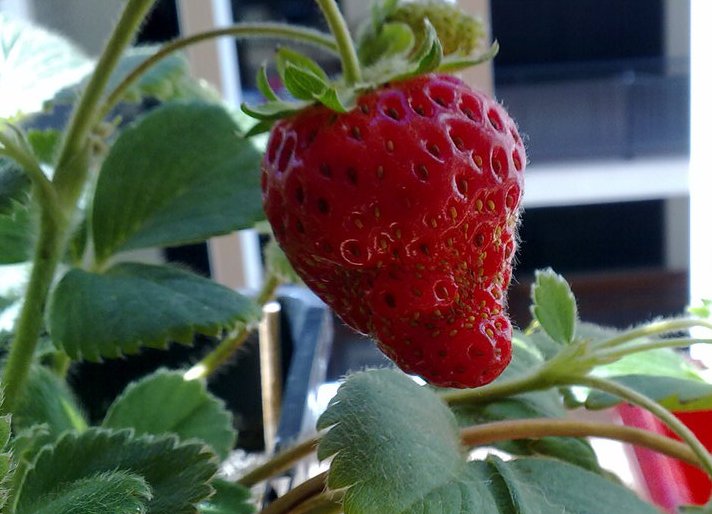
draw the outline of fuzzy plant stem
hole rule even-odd
[[[213,350],[184,373],[184,380],[190,380],[203,379],[207,378],[217,371],[221,366],[230,361],[237,350],[242,346],[254,329],[254,325],[241,325],[234,334],[226,338]],[[269,274],[255,300],[255,302],[260,308],[273,298],[276,291],[281,282],[275,275]]]
[[[292,513],[302,504],[323,493],[326,487],[327,472],[322,472],[296,487],[277,499],[260,512],[260,514],[287,514]]]
[[[268,479],[293,467],[296,462],[306,457],[315,451],[319,440],[319,436],[315,436],[285,450],[276,455],[266,462],[246,474],[238,480],[238,483],[246,487],[251,487],[259,483],[264,480]]]
[[[598,342],[593,345],[596,350],[613,348],[620,345],[639,339],[672,333],[698,327],[712,330],[712,323],[706,320],[695,318],[679,318],[675,319],[669,319],[653,322],[631,330],[626,331],[612,338]]]
[[[70,120],[67,135],[63,141],[52,186],[57,195],[58,209],[52,208],[41,195],[37,195],[41,208],[40,229],[31,272],[22,307],[15,328],[15,336],[2,377],[5,399],[2,409],[3,413],[12,412],[26,381],[43,324],[44,311],[51,284],[66,244],[70,223],[88,173],[88,143],[95,112],[109,78],[125,48],[131,41],[141,22],[155,0],[129,0],[85,89]]]
[[[354,85],[362,81],[362,75],[359,61],[354,44],[345,21],[334,0],[316,0],[316,1],[324,16],[334,37],[335,37],[341,60],[344,78],[347,85]]]
[[[545,379],[545,368],[540,368],[529,374],[507,381],[493,383],[477,388],[472,389],[452,390],[442,394],[441,397],[447,404],[453,406],[466,404],[487,402],[534,390],[544,389],[550,386],[550,382]]]
[[[636,391],[627,387],[609,380],[588,376],[586,377],[576,377],[561,385],[578,385],[594,389],[611,394],[639,407],[649,411],[664,423],[688,445],[699,461],[701,467],[712,479],[712,456],[691,430],[668,410],[655,401]]]
[[[650,431],[636,428],[608,423],[589,422],[567,419],[524,419],[493,422],[461,429],[461,440],[465,446],[481,446],[507,440],[528,439],[539,439],[545,437],[594,437],[615,440],[647,448],[683,461],[701,468],[700,460],[692,451],[688,445]]]
[[[43,324],[44,309],[48,293],[59,259],[62,242],[62,234],[67,223],[42,211],[40,222],[40,230],[31,273],[21,310],[15,328],[15,335],[4,370],[2,378],[5,399],[2,405],[2,413],[7,414],[13,410],[26,381]]]
[[[240,38],[262,38],[285,39],[312,45],[332,53],[338,54],[338,48],[336,42],[330,35],[308,28],[299,27],[278,23],[240,23],[228,27],[211,30],[180,38],[165,44],[154,54],[144,60],[123,79],[108,96],[101,109],[98,119],[103,119],[119,102],[129,88],[139,80],[144,73],[164,58],[178,51],[194,44],[216,38],[228,36]]]
[[[86,180],[87,168],[74,160],[76,156],[86,151],[84,147],[88,144],[88,137],[97,122],[97,113],[101,99],[111,76],[125,50],[133,41],[135,34],[156,0],[131,0],[126,5],[101,55],[89,82],[84,90],[74,111],[61,149],[55,174],[53,181],[56,185],[61,195],[65,197],[69,209],[73,210]]]

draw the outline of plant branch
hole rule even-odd
[[[156,0],[129,0],[111,35],[91,77],[83,92],[70,120],[65,138],[62,143],[55,175],[53,180],[56,185],[63,200],[68,204],[68,208],[73,210],[86,178],[87,169],[75,162],[75,156],[84,152],[88,142],[88,137],[96,122],[98,105],[113,72],[126,47],[131,43],[138,28]]]
[[[315,436],[283,451],[274,456],[268,461],[249,472],[237,481],[238,483],[246,487],[251,487],[262,481],[274,476],[289,469],[298,461],[315,451],[319,440],[319,436]]]
[[[599,390],[616,396],[632,404],[647,410],[656,416],[684,441],[688,445],[699,461],[700,465],[711,478],[712,476],[712,456],[697,438],[693,432],[669,411],[658,403],[644,395],[626,386],[598,377],[588,376],[584,377],[572,377],[560,385],[577,385]]]
[[[12,412],[26,381],[43,324],[45,306],[52,281],[66,244],[67,235],[71,219],[88,173],[88,144],[94,112],[108,80],[125,47],[129,44],[145,15],[155,0],[129,0],[98,64],[73,113],[67,134],[62,143],[60,156],[53,180],[53,188],[57,195],[58,204],[57,209],[42,209],[39,233],[31,272],[21,311],[16,323],[14,340],[3,373],[2,385],[5,393],[5,401],[2,407],[2,413]]]
[[[210,376],[218,369],[232,358],[234,354],[244,343],[254,329],[253,324],[245,325],[239,326],[234,334],[224,339],[220,344],[197,363],[184,373],[184,379],[189,380],[204,379]],[[273,298],[277,288],[281,282],[276,276],[270,274],[266,278],[261,290],[256,297],[255,301],[260,308]]]
[[[61,253],[62,235],[65,229],[63,221],[43,209],[40,220],[40,231],[31,273],[21,310],[15,326],[15,337],[12,343],[7,361],[3,369],[2,383],[5,399],[0,409],[3,414],[12,412],[25,384],[43,325],[45,303]]]
[[[667,437],[659,435],[653,432],[631,427],[605,423],[587,422],[565,419],[543,419],[509,420],[489,423],[469,427],[461,430],[462,443],[467,446],[481,446],[504,440],[529,439],[535,439],[554,436],[565,437],[596,437],[616,440],[648,448],[686,462],[696,466],[701,467],[700,461],[692,451],[689,446]]]
[[[362,76],[358,57],[346,23],[337,6],[335,0],[316,0],[317,3],[323,14],[336,41],[340,56],[343,70],[344,78],[347,85],[354,85],[362,80]]]
[[[101,109],[98,119],[104,118],[126,93],[129,88],[150,68],[169,55],[191,45],[207,40],[225,36],[230,36],[242,38],[267,38],[288,39],[313,45],[333,53],[339,53],[335,40],[329,35],[309,28],[298,27],[279,23],[241,23],[227,27],[198,33],[172,41],[166,44],[131,71],[115,88],[108,96]]]
[[[451,406],[472,403],[478,403],[487,402],[533,390],[546,388],[551,385],[549,381],[545,380],[545,368],[541,367],[532,373],[510,380],[492,383],[478,388],[470,389],[454,390],[446,392],[441,395],[442,400]]]
[[[615,347],[628,342],[647,337],[665,334],[697,327],[706,328],[712,330],[712,323],[703,319],[695,318],[679,318],[659,321],[647,324],[641,327],[626,331],[612,338],[595,343],[593,346],[596,350]]]
[[[694,344],[712,344],[712,339],[680,338],[671,338],[667,339],[658,339],[650,341],[645,341],[641,343],[615,347],[614,349],[597,352],[596,357],[601,359],[614,361],[629,355],[637,353],[659,349],[670,348],[684,348]]]
[[[260,514],[286,514],[294,512],[295,508],[300,505],[325,491],[327,472],[322,472],[299,485],[277,499],[260,512]]]

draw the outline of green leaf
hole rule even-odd
[[[152,494],[146,510],[152,514],[187,514],[196,512],[195,505],[208,497],[212,491],[209,482],[217,470],[216,458],[204,445],[197,443],[179,444],[177,438],[170,436],[159,437],[147,436],[136,437],[130,430],[115,431],[91,428],[80,434],[71,432],[64,435],[53,445],[44,447],[38,455],[33,468],[28,471],[17,501],[17,514],[36,514],[42,502],[100,474],[122,472],[142,478],[148,485]]]
[[[32,365],[26,384],[14,410],[13,425],[20,430],[29,429],[37,424],[46,426],[51,436],[56,437],[68,430],[86,430],[87,422],[74,394],[69,388],[67,383],[47,368],[37,365]]]
[[[258,90],[267,100],[274,101],[278,101],[279,98],[272,88],[269,82],[267,75],[267,67],[264,63],[259,69],[256,76],[256,85]]]
[[[430,389],[418,386],[405,375],[393,370],[375,370],[351,375],[341,387],[318,423],[320,429],[330,428],[321,439],[318,449],[319,459],[333,457],[327,480],[329,489],[345,489],[343,508],[345,514],[365,514],[385,512],[392,514],[452,513],[467,514],[524,514],[564,512],[575,514],[590,514],[594,512],[624,512],[632,514],[647,514],[656,512],[652,506],[641,501],[632,491],[579,467],[552,459],[524,458],[505,463],[495,458],[467,463],[459,442],[459,435],[451,413]]]
[[[676,412],[704,410],[712,409],[712,385],[698,380],[690,380],[666,376],[636,375],[624,375],[609,378],[609,380],[621,384],[647,396],[656,401],[669,410]],[[617,397],[600,391],[592,391],[588,396],[585,402],[585,408],[593,410],[607,408],[618,404],[624,401]]]
[[[161,59],[142,74],[140,78],[131,85],[121,98],[123,102],[139,102],[145,98],[152,98],[164,102],[180,100],[192,100],[199,99],[218,103],[220,95],[211,87],[191,76],[187,60],[183,54],[174,53]],[[108,82],[107,89],[112,90],[122,81],[140,64],[155,53],[159,47],[151,45],[130,48],[120,59]],[[52,98],[52,104],[73,103],[89,81],[86,76],[82,81],[64,89]]]
[[[552,513],[581,514],[624,512],[630,514],[654,514],[659,512],[656,508],[640,499],[634,492],[601,476],[569,464],[549,459],[525,458],[505,462],[493,457],[484,462],[471,463],[479,472],[480,479],[487,480],[497,499],[498,508],[496,512],[505,513],[529,514]],[[460,510],[456,512],[478,512],[475,510]]]
[[[190,344],[195,334],[217,335],[221,330],[233,327],[237,322],[248,323],[259,319],[259,311],[252,301],[228,288],[189,272],[169,267],[124,262],[113,267],[102,274],[89,273],[80,269],[72,269],[64,275],[51,296],[49,307],[49,328],[54,344],[76,360],[81,359],[98,360],[103,357],[114,357],[137,352],[141,347],[164,348],[170,340]]]
[[[198,103],[184,104],[166,104],[155,110],[119,136],[103,164],[96,190],[92,216],[93,236],[98,260],[103,261],[117,251],[155,246],[165,246],[204,240],[212,236],[250,227],[263,217],[259,179],[260,155],[251,143],[239,136],[239,128],[228,112],[218,106]]]
[[[27,131],[27,139],[31,147],[36,158],[41,162],[47,164],[53,164],[55,159],[56,154],[62,135],[61,131],[52,129],[39,130],[35,129],[31,129]]]
[[[613,363],[597,367],[594,371],[594,375],[609,377],[623,375],[649,375],[673,377],[690,380],[703,381],[697,369],[686,359],[682,353],[668,348],[661,348],[628,355]]]
[[[29,194],[31,182],[29,178],[21,168],[11,160],[0,156],[0,215],[6,215],[10,214],[16,209],[18,204],[25,204],[29,199]]]
[[[303,54],[286,47],[281,47],[277,50],[275,59],[279,75],[284,79],[287,67],[291,65],[295,67],[309,71],[324,83],[328,82],[328,76],[321,66],[312,59]]]
[[[532,314],[549,336],[555,341],[562,344],[568,344],[573,342],[576,331],[577,311],[575,299],[567,282],[551,269],[536,271],[535,282],[532,287]]]
[[[0,265],[14,264],[31,261],[36,239],[36,227],[33,210],[31,205],[19,205],[18,203],[10,214],[0,214]]]
[[[238,484],[216,479],[211,484],[215,490],[215,494],[208,500],[199,505],[199,510],[200,514],[251,514],[256,511],[255,507],[249,502],[251,495],[251,491],[247,488]]]
[[[152,495],[150,487],[142,477],[125,471],[105,471],[86,478],[79,479],[67,485],[65,489],[43,497],[33,503],[33,512],[43,512],[55,514],[138,514],[147,512],[147,505]],[[24,510],[17,510],[18,514],[30,511]]]
[[[233,448],[237,435],[233,428],[232,415],[225,408],[223,402],[208,392],[204,383],[196,380],[185,381],[181,372],[160,370],[136,382],[132,382],[110,407],[102,424],[105,428],[133,428],[137,434],[149,434],[158,435],[166,433],[176,434],[181,440],[198,439],[208,444],[221,459],[225,459]]]
[[[8,118],[19,114],[39,111],[44,101],[51,98],[62,88],[77,82],[91,70],[92,61],[67,40],[59,36],[17,20],[0,12],[0,87],[0,118]]]
[[[433,392],[417,385],[408,376],[393,370],[384,369],[353,374],[341,387],[316,426],[320,429],[331,427],[322,438],[318,447],[318,458],[323,459],[333,456],[327,483],[330,489],[346,488],[344,507],[345,513],[408,512],[410,506],[436,498],[442,502],[441,512],[461,512],[453,507],[464,496],[471,498],[480,496],[485,486],[469,481],[458,432],[453,415]],[[480,512],[489,512],[484,508]]]

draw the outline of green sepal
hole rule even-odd
[[[427,18],[424,22],[424,37],[420,45],[413,55],[410,59],[410,65],[408,71],[394,78],[397,80],[403,79],[425,74],[438,68],[443,58],[443,50],[434,28]]]
[[[397,9],[400,0],[385,0],[382,2],[374,1],[371,8],[372,20],[373,26],[378,30],[385,22],[390,15]]]
[[[260,92],[267,100],[272,101],[278,101],[279,98],[270,85],[268,80],[266,70],[268,65],[263,64],[258,71],[256,77],[256,84],[257,88]]]
[[[396,56],[405,56],[412,50],[415,44],[415,36],[412,30],[407,24],[400,22],[384,23],[377,33],[370,31],[366,32],[360,39],[358,46],[358,53],[359,59],[366,67],[377,62],[377,61]]]
[[[317,95],[321,94],[328,86],[326,81],[311,71],[310,69],[298,66],[290,62],[286,62],[282,73],[282,77],[285,86],[291,95],[300,100],[311,100]]]
[[[476,55],[463,57],[454,55],[444,57],[440,65],[437,69],[438,72],[450,73],[481,64],[491,60],[498,54],[500,48],[499,43],[495,40],[489,48],[485,52]]]
[[[252,125],[252,127],[243,134],[243,138],[248,138],[269,132],[274,124],[275,120],[261,120],[256,123]]]
[[[301,110],[310,104],[307,102],[291,102],[280,100],[267,102],[256,106],[251,106],[245,103],[241,104],[241,110],[248,115],[258,120],[276,120],[288,116]]]
[[[276,63],[278,72],[283,81],[287,67],[287,64],[310,71],[324,82],[328,82],[328,77],[325,71],[312,59],[300,53],[285,47],[280,47],[276,53]]]

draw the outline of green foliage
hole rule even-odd
[[[215,490],[215,494],[208,500],[199,505],[199,510],[200,514],[251,514],[255,512],[254,506],[249,502],[251,494],[250,490],[238,484],[228,482],[224,480],[216,479],[211,484]]]
[[[553,513],[582,514],[624,512],[632,514],[652,514],[660,512],[655,508],[642,500],[633,492],[598,475],[569,464],[549,459],[526,458],[505,462],[495,458],[490,458],[483,462],[472,463],[472,467],[477,468],[479,480],[486,480],[492,495],[496,498],[497,510],[464,510],[460,512],[487,512],[528,514],[541,513]]]
[[[53,164],[54,162],[62,134],[59,130],[52,129],[40,130],[32,129],[27,131],[27,139],[31,147],[36,158],[41,162],[47,164]]]
[[[157,109],[123,132],[112,147],[102,167],[95,194],[92,216],[93,237],[97,257],[101,263],[117,251],[156,246],[167,246],[204,240],[210,237],[250,227],[263,217],[260,199],[259,170],[260,155],[249,142],[239,137],[239,129],[228,112],[219,106],[200,103],[168,104]]]
[[[170,267],[130,263],[124,263],[111,267],[102,274],[90,273],[80,269],[73,269],[66,273],[57,286],[50,300],[48,322],[53,343],[74,359],[98,360],[103,357],[110,358],[137,352],[141,347],[165,348],[170,340],[190,345],[195,334],[217,335],[224,329],[232,328],[237,322],[249,323],[259,318],[259,311],[253,303],[245,297],[223,286],[189,272]]]
[[[460,426],[467,426],[497,421],[538,418],[560,418],[566,416],[566,410],[563,404],[561,395],[554,388],[540,391],[532,391],[511,396],[500,400],[452,407]],[[601,473],[596,455],[588,442],[581,438],[548,437],[539,439],[528,439],[500,442],[493,446],[513,455],[537,455],[553,457],[577,465],[594,472]],[[501,383],[521,377],[543,363],[542,359],[525,346],[521,339],[513,346],[513,359],[503,374],[494,383]]]
[[[66,485],[64,489],[46,495],[32,503],[31,511],[22,504],[16,514],[44,512],[55,514],[138,514],[147,512],[147,505],[152,495],[150,486],[141,476],[124,471],[104,471],[85,478],[80,478]]]
[[[0,12],[0,83],[0,119],[40,110],[44,101],[50,99],[60,89],[76,82],[90,70],[91,60],[65,39],[44,30],[16,20]]]
[[[460,446],[459,435],[451,413],[428,388],[418,386],[403,374],[389,369],[355,374],[347,379],[319,421],[319,429],[329,428],[319,444],[318,454],[321,459],[333,456],[327,482],[329,489],[345,489],[344,512],[350,514],[385,512],[396,514],[431,512],[457,512],[462,514],[564,512],[587,514],[598,512],[652,513],[657,511],[627,489],[585,469],[552,459],[522,458],[505,463],[495,458],[468,463]]]
[[[12,477],[13,469],[13,455],[8,444],[10,440],[11,432],[11,419],[10,415],[0,416],[0,511],[4,508],[8,500],[10,492],[9,487]],[[0,391],[0,406],[3,401],[2,394]]]
[[[187,59],[181,54],[172,54],[159,61],[130,86],[121,99],[124,102],[139,102],[146,97],[151,98],[164,102],[182,100],[204,99],[210,101],[219,101],[219,95],[204,83],[190,76]],[[148,45],[131,48],[123,55],[109,80],[108,87],[111,91],[121,82],[140,64],[158,50],[157,46]],[[52,104],[73,103],[88,81],[88,77],[78,83],[62,90],[52,100]]]
[[[83,430],[87,428],[87,423],[74,395],[65,381],[44,366],[34,365],[30,370],[28,380],[14,410],[13,424],[16,430],[25,430],[37,425],[44,425],[52,437],[57,437],[62,433],[69,430]]]
[[[35,215],[31,205],[26,205],[16,204],[13,209],[9,214],[0,214],[0,265],[21,263],[31,260],[37,236],[36,231]]]
[[[214,457],[201,443],[178,444],[176,437],[134,436],[131,430],[114,431],[92,428],[80,434],[68,432],[54,444],[43,448],[39,453],[34,464],[27,474],[17,501],[17,514],[40,513],[41,507],[59,499],[65,503],[67,494],[83,495],[103,490],[97,481],[104,480],[116,493],[111,499],[127,506],[130,499],[147,503],[146,512],[153,514],[187,514],[195,512],[195,506],[211,494],[210,481],[217,469]]]
[[[561,344],[569,344],[573,342],[576,331],[577,311],[575,299],[568,284],[562,277],[550,269],[536,272],[535,282],[532,288],[532,314],[547,334],[555,341]]]
[[[706,410],[712,409],[712,385],[698,380],[692,380],[666,376],[642,375],[623,375],[610,378],[611,380],[630,388],[656,401],[669,410],[676,412]],[[621,398],[599,391],[593,391],[588,396],[585,402],[586,409],[601,409],[610,407],[622,402]]]
[[[225,459],[234,446],[236,435],[232,421],[232,416],[225,408],[223,402],[209,393],[203,383],[196,380],[188,381],[184,380],[182,373],[160,370],[130,385],[110,406],[102,425],[107,428],[132,428],[138,434],[150,434],[157,435],[169,433],[177,435],[181,440],[198,439],[208,444],[221,459]]]
[[[24,204],[29,200],[30,179],[18,165],[12,161],[4,157],[0,157],[0,215],[7,215],[12,213],[16,208],[18,204]]]

